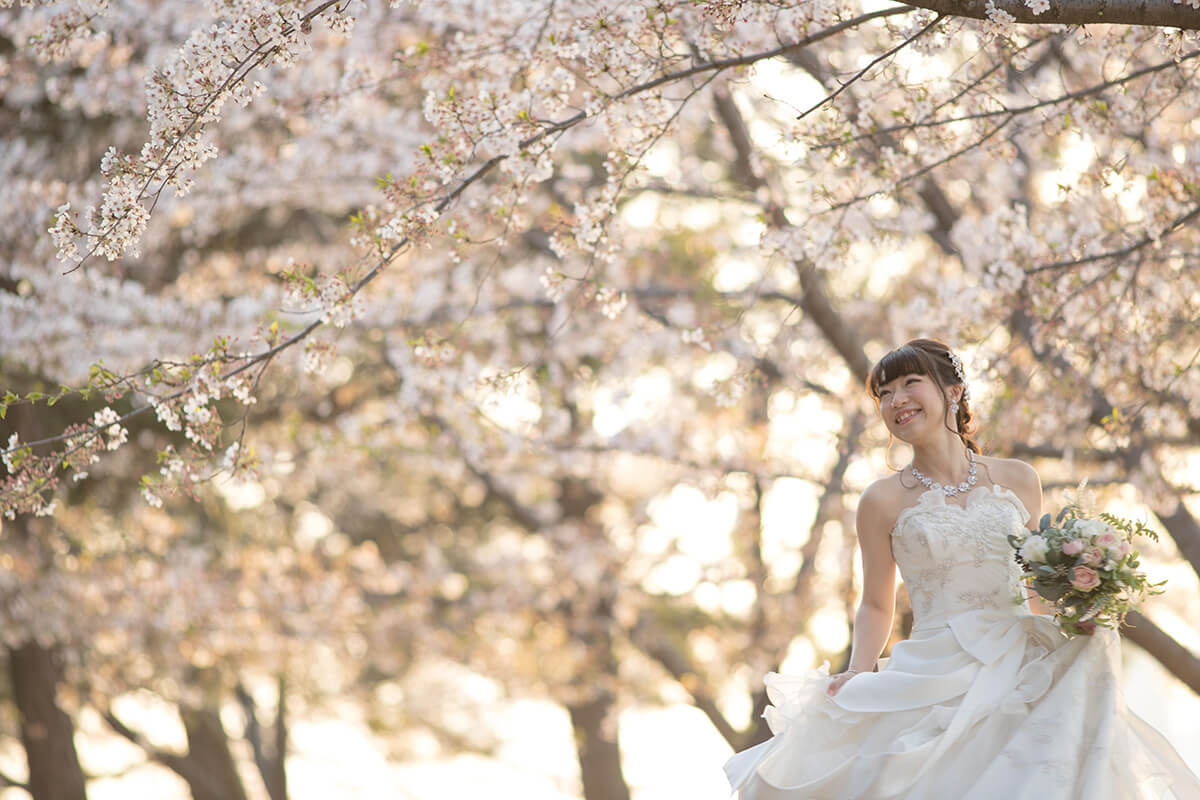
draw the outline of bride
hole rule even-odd
[[[771,704],[764,713],[774,737],[730,757],[724,768],[738,800],[888,800],[1069,800],[1200,799],[1200,782],[1163,736],[1127,709],[1117,685],[1120,637],[1111,628],[1095,628],[1092,635],[1065,639],[1040,601],[1026,596],[1006,537],[1037,521],[1043,500],[1037,471],[1023,461],[982,456],[975,442],[967,388],[959,358],[942,342],[918,338],[884,356],[869,374],[868,386],[889,433],[913,446],[913,461],[905,470],[871,484],[859,499],[856,523],[863,564],[863,595],[855,619],[850,666],[831,678],[822,670],[795,676],[770,673],[764,678]],[[915,618],[911,638],[896,645],[882,670],[875,666],[892,626],[897,565],[908,590]]]

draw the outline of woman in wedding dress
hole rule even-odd
[[[1163,736],[1125,707],[1117,682],[1120,644],[1117,632],[1100,626],[1090,635],[1066,639],[1039,600],[1028,598],[1006,537],[1036,523],[1042,512],[1041,484],[1035,469],[1022,461],[983,456],[974,442],[968,391],[959,358],[941,342],[918,338],[884,356],[872,370],[867,384],[889,433],[913,446],[913,462],[900,472],[871,484],[859,499],[856,524],[863,565],[863,594],[855,619],[849,668],[831,677],[822,670],[794,676],[770,673],[764,678],[771,704],[764,713],[774,737],[730,757],[724,768],[738,800],[1143,800],[1193,800],[1200,797],[1200,782]],[[915,622],[909,639],[894,646],[882,670],[875,667],[892,627],[897,565],[910,596]]]

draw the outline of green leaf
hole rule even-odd
[[[1058,602],[1064,594],[1064,590],[1060,587],[1039,580],[1035,582],[1035,589],[1041,597],[1052,602]]]

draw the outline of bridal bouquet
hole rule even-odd
[[[1080,490],[1057,515],[1052,524],[1050,513],[1042,517],[1037,531],[1018,536],[1007,537],[1015,552],[1014,557],[1025,573],[1025,579],[1053,609],[1063,631],[1069,635],[1088,633],[1097,625],[1117,628],[1130,608],[1148,595],[1162,593],[1161,583],[1151,584],[1144,573],[1138,570],[1138,551],[1132,547],[1134,536],[1147,536],[1157,541],[1157,535],[1141,523],[1105,513],[1092,514],[1083,500],[1081,483]]]

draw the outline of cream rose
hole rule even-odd
[[[1102,520],[1088,519],[1083,519],[1075,521],[1074,531],[1081,535],[1090,539],[1101,535],[1111,530],[1110,526]]]
[[[1091,545],[1084,549],[1082,555],[1082,559],[1085,564],[1092,566],[1097,566],[1103,562],[1104,558],[1104,552],[1099,546]]]
[[[1049,549],[1049,543],[1045,538],[1036,534],[1027,537],[1020,549],[1020,554],[1023,559],[1028,562],[1037,562],[1044,563]]]

